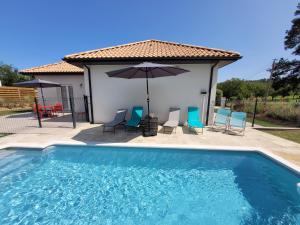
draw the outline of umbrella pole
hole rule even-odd
[[[43,104],[44,108],[45,106],[45,101],[43,92],[43,88],[41,87],[40,86],[41,90],[41,92]]]
[[[147,104],[148,118],[148,133],[150,130],[150,116],[149,112],[150,114],[150,109],[149,104],[150,106],[149,101],[150,103],[149,94],[148,79],[148,72],[146,68],[146,80],[147,94]]]
[[[149,95],[148,80],[148,74],[146,69],[146,79],[147,93],[147,103],[148,117],[150,112],[149,101],[150,103]]]

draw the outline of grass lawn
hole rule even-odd
[[[258,125],[265,127],[297,127],[298,125],[296,123],[292,122],[277,120],[269,118],[261,117],[256,117],[255,120],[255,124]],[[247,118],[247,122],[251,123],[252,125],[252,116]]]
[[[271,121],[259,118],[256,118],[255,120],[255,124],[258,125],[266,127],[282,127],[287,125],[282,124],[278,124]],[[248,116],[247,121],[248,122],[252,124],[252,118],[249,118]]]
[[[28,112],[32,111],[32,109],[28,109],[29,108],[25,109],[20,109],[4,110],[0,110],[0,116],[4,116],[13,114],[20,113]]]
[[[281,131],[277,130],[263,130],[263,131],[276,136],[287,139],[291,141],[292,141],[296,142],[300,144],[300,130],[279,130]]]

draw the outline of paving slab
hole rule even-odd
[[[28,146],[30,145],[43,147],[56,142],[65,142],[77,144],[102,143],[137,143],[151,145],[164,144],[179,145],[216,146],[220,148],[233,146],[243,148],[262,148],[275,154],[295,164],[300,166],[300,144],[248,127],[246,129],[245,136],[229,134],[223,130],[216,131],[210,128],[205,128],[204,134],[191,132],[185,127],[178,127],[176,133],[162,133],[162,127],[159,127],[159,132],[157,136],[149,137],[143,137],[141,132],[125,132],[123,128],[117,129],[116,134],[112,132],[107,132],[103,133],[101,124],[77,123],[78,126],[75,130],[70,127],[51,127],[39,128],[35,127],[25,129],[22,133],[14,134],[0,138],[0,146],[21,145]]]

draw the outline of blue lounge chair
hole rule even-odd
[[[232,112],[231,115],[228,126],[228,130],[233,131],[237,131],[243,134],[244,135],[246,125],[246,121],[247,115],[245,112]]]
[[[125,124],[127,128],[132,127],[137,129],[139,126],[142,118],[143,112],[143,107],[139,106],[134,106],[136,107],[133,107],[131,116],[130,120],[128,120],[126,124]]]
[[[187,120],[188,127],[189,129],[194,128],[201,128],[202,130],[202,134],[203,132],[204,125],[199,119],[199,117],[200,113],[198,107],[188,107],[188,122]]]
[[[213,123],[213,128],[222,127],[226,128],[224,129],[226,130],[228,125],[229,119],[229,118],[231,111],[230,109],[221,108],[220,107],[215,115]]]

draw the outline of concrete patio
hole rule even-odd
[[[0,133],[21,133],[36,132],[34,128],[38,128],[39,125],[38,120],[36,116],[33,112],[24,112],[26,113],[21,113],[8,115],[4,116],[0,116]],[[45,132],[49,132],[48,130],[44,131],[44,128],[71,128],[73,127],[72,122],[72,118],[71,113],[57,113],[54,117],[48,118],[46,117],[41,119],[42,123],[43,129],[39,129],[36,131],[44,133]],[[83,114],[78,114],[77,117],[78,123],[79,123],[85,119]]]
[[[111,132],[102,133],[102,125],[96,124],[92,125],[88,123],[77,123],[78,127],[75,129],[63,127],[31,128],[25,130],[21,133],[15,134],[0,138],[0,147],[11,146],[28,146],[45,147],[51,144],[56,143],[93,144],[102,143],[135,143],[149,145],[165,144],[174,145],[198,146],[202,147],[209,146],[215,146],[219,148],[225,147],[246,148],[261,148],[285,159],[299,166],[300,166],[300,144],[283,139],[249,127],[246,128],[245,136],[233,135],[227,134],[222,131],[216,132],[209,128],[206,128],[203,135],[201,134],[191,133],[184,127],[178,127],[177,132],[170,134],[163,134],[160,126],[158,136],[144,138],[140,132],[126,132],[121,128],[117,130],[115,134]]]

